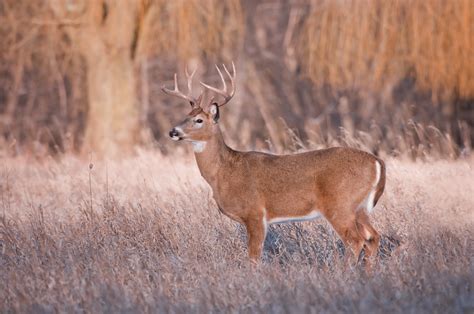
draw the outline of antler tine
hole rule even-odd
[[[215,65],[216,68],[218,72],[222,82],[223,86],[222,91],[226,91],[227,89],[226,83],[222,73],[221,71],[217,65]],[[225,69],[225,66],[224,67]]]
[[[196,72],[196,68],[190,75],[187,70],[186,68],[186,74],[188,81],[188,95],[183,94],[179,89],[178,84],[177,75],[175,72],[174,77],[174,89],[172,90],[167,88],[163,85],[161,89],[163,92],[169,95],[184,99],[190,102],[191,106],[194,107],[197,103],[196,99],[192,96],[192,78],[195,72]]]
[[[225,71],[229,77],[231,82],[231,87],[232,89],[230,93],[229,92],[230,97],[234,97],[233,96],[235,92],[235,80],[234,82],[236,75],[236,71],[235,66],[233,60],[232,63],[232,70],[233,75],[231,75],[224,64],[223,65]]]
[[[185,72],[187,78],[187,82],[188,92],[191,96],[192,92],[192,81],[193,77],[197,70],[197,66],[191,74],[189,74],[187,66],[186,65]]]
[[[230,74],[225,65],[224,63],[223,65],[224,69],[229,77],[232,79],[235,79],[236,75],[236,71],[234,62],[232,60],[231,65],[232,63],[232,69],[233,75]]]
[[[220,69],[216,64],[216,68],[221,79],[224,88],[220,89],[216,88],[212,86],[206,84],[201,81],[200,84],[206,88],[217,93],[218,94],[224,97],[224,102],[218,106],[222,106],[229,102],[232,97],[234,96],[235,90],[235,78],[236,74],[235,67],[234,63],[232,62],[233,75],[230,74],[224,63],[223,66],[224,70],[229,77],[231,84],[231,89],[230,93],[227,89],[227,87],[225,79]]]
[[[178,87],[177,74],[178,73],[174,73],[174,91],[177,92],[179,91]]]

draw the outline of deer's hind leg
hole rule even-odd
[[[379,247],[380,241],[380,235],[371,224],[368,214],[365,210],[362,209],[357,212],[356,220],[357,224],[357,228],[359,232],[365,241],[365,258],[370,259],[376,255]]]
[[[348,217],[340,217],[330,216],[326,218],[330,223],[343,242],[346,248],[350,248],[353,254],[353,258],[356,263],[359,259],[362,250],[364,246],[365,240],[358,231],[355,215],[352,214]]]

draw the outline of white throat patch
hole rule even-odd
[[[203,141],[194,141],[192,142],[193,146],[194,152],[199,153],[200,153],[205,149],[207,142]]]

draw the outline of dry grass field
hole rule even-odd
[[[0,0],[0,233],[0,313],[136,313],[229,312],[260,313],[474,313],[474,58],[474,0],[335,0],[224,0],[119,0]],[[194,85],[189,84],[196,97],[202,82],[221,87],[214,64],[236,65],[236,97],[223,109],[219,124],[230,147],[285,153],[338,146],[348,146],[372,152],[387,162],[386,190],[372,216],[372,222],[382,235],[377,262],[371,272],[345,262],[343,244],[326,220],[270,226],[261,263],[252,267],[248,259],[245,229],[220,213],[188,147],[169,142],[169,130],[189,112],[189,102],[170,98],[160,88],[173,86],[173,73],[177,73],[181,90],[186,90],[185,69],[197,69]]]
[[[50,159],[39,161],[26,157],[2,158],[0,170],[0,312],[128,312],[283,312],[412,313],[472,313],[474,309],[474,161],[468,158],[455,161],[438,160],[421,162],[387,159],[387,185],[385,193],[372,216],[374,224],[383,235],[377,266],[370,274],[360,268],[345,265],[342,258],[344,247],[325,220],[272,226],[266,240],[263,261],[258,267],[251,267],[247,261],[246,236],[243,228],[218,212],[206,183],[200,176],[192,156],[182,151],[166,157],[150,151],[139,151],[137,156],[118,161],[93,161],[91,170],[90,161],[67,155],[58,160]]]

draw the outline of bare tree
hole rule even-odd
[[[87,90],[89,109],[83,149],[87,151],[91,150],[102,155],[114,155],[124,152],[130,152],[137,141],[140,133],[139,112],[137,104],[135,63],[139,57],[137,52],[142,34],[147,12],[152,4],[148,1],[124,0],[119,1],[97,0],[50,0],[51,7],[57,19],[57,23],[64,26],[70,39],[83,57],[87,67]]]

